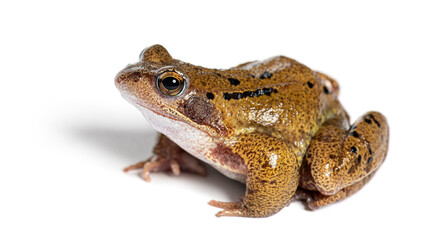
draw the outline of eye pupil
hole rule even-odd
[[[176,78],[172,77],[167,77],[162,80],[163,87],[170,91],[177,90],[180,85],[179,81]]]

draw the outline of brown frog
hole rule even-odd
[[[126,168],[125,171],[142,168],[142,177],[150,182],[150,172],[171,171],[176,175],[185,170],[205,175],[205,170],[199,159],[211,165],[226,176],[246,184],[246,193],[239,202],[221,202],[212,200],[209,204],[223,209],[216,216],[266,217],[276,213],[293,201],[302,200],[309,209],[315,209],[345,198],[362,188],[370,179],[383,162],[387,152],[389,129],[385,117],[377,112],[367,112],[350,126],[348,115],[338,100],[339,87],[337,82],[324,74],[313,71],[295,60],[282,56],[242,64],[227,70],[208,69],[173,59],[166,49],[158,44],[142,50],[139,63],[129,65],[116,76],[115,82],[124,97],[139,109],[152,126],[161,133],[158,143],[153,150],[154,155],[147,160]]]

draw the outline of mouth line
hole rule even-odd
[[[163,109],[163,113],[166,110],[180,117],[181,119],[175,118],[177,117],[170,115],[172,114],[163,114],[162,112],[156,111],[158,110],[147,106],[143,103],[139,101],[134,97],[129,94],[125,93],[122,90],[122,95],[128,102],[132,104],[136,107],[143,113],[143,109],[151,112],[157,115],[174,121],[188,124],[194,127],[186,116],[182,115],[174,110],[170,108],[168,109]],[[201,125],[196,126],[202,131],[210,135],[214,133],[213,132],[207,128]]]
[[[181,121],[170,115],[166,115],[157,111],[150,107],[149,107],[137,100],[129,94],[126,94],[122,93],[122,96],[129,102],[134,105],[134,106],[143,108],[156,114],[160,116],[168,118],[175,121]]]

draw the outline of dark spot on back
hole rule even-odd
[[[224,93],[224,99],[228,100],[232,99],[236,99],[237,100],[242,98],[243,97],[243,93],[236,92],[234,93]]]
[[[234,78],[228,78],[228,82],[229,81],[231,85],[236,86],[240,84],[240,81]]]
[[[243,92],[243,97],[254,97],[254,92],[250,91],[247,91]]]
[[[369,154],[372,155],[372,150],[370,146],[369,149]]]
[[[219,77],[222,77],[222,75],[218,73],[215,72],[213,73]]]
[[[369,118],[365,118],[364,121],[369,124],[373,123],[372,122]]]
[[[261,79],[270,78],[274,75],[273,74],[267,71],[265,71],[265,72],[261,74],[259,78]]]
[[[214,94],[210,92],[207,92],[206,95],[207,98],[211,100],[215,99],[214,98]]]
[[[360,154],[357,159],[359,165],[361,162],[362,156]]]
[[[236,92],[238,93],[232,93],[234,99],[239,99],[243,98],[243,93],[240,93]]]
[[[325,94],[329,94],[329,91],[327,87],[325,86],[324,85],[323,90]]]
[[[357,138],[359,137],[358,133],[355,131],[353,131],[349,133],[349,135],[354,137]]]
[[[380,123],[375,119],[373,117],[373,121],[378,125],[376,126],[381,127]]]
[[[269,95],[273,92],[273,88],[263,88],[263,93],[268,96],[271,96]]]
[[[381,127],[380,123],[376,120],[372,114],[368,114],[368,118],[369,117],[379,126],[377,127]]]
[[[309,88],[312,88],[314,84],[308,81],[307,80],[307,84]]]
[[[253,74],[248,74],[249,77],[254,78],[257,76],[251,75]]]
[[[367,164],[371,164],[373,160],[373,156],[372,156],[368,158],[367,163]]]
[[[276,92],[275,89],[271,88],[265,88],[261,89],[258,89],[254,91],[237,92],[229,93],[223,93],[223,98],[226,100],[235,99],[237,100],[248,97],[256,97],[264,95],[270,96],[272,92]]]
[[[351,152],[356,153],[357,153],[357,148],[354,146],[351,147]]]

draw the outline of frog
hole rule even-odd
[[[340,87],[337,81],[325,74],[311,69],[295,60],[284,56],[278,56],[260,61],[250,61],[228,69],[206,68],[174,59],[164,47],[158,44],[145,48],[141,53],[138,62],[127,66],[116,75],[115,84],[123,97],[140,111],[152,127],[160,133],[151,157],[125,168],[125,172],[141,168],[141,176],[148,182],[152,172],[170,172],[178,176],[181,172],[190,172],[206,176],[205,162],[229,178],[245,184],[245,193],[241,198],[231,202],[211,200],[208,205],[222,209],[215,216],[258,217],[272,216],[291,203],[297,201],[302,201],[306,209],[313,210],[347,198],[362,188],[374,175],[386,158],[389,139],[389,127],[385,116],[376,111],[366,112],[351,124],[349,116],[338,99]]]

